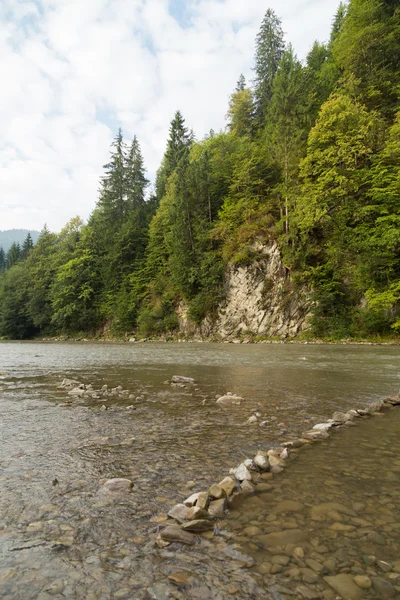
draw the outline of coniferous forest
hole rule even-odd
[[[22,247],[14,245],[6,255],[0,254],[0,336],[19,339],[40,335],[110,332],[116,335],[139,330],[144,336],[164,334],[177,328],[176,306],[183,300],[194,323],[213,313],[223,297],[223,277],[226,264],[245,265],[254,261],[254,241],[278,241],[285,265],[290,269],[290,289],[307,285],[313,302],[311,335],[329,338],[395,335],[400,329],[400,11],[398,0],[350,0],[349,4],[338,6],[328,43],[315,42],[304,62],[300,62],[284,36],[280,19],[272,10],[267,10],[255,42],[254,79],[248,83],[240,73],[227,108],[227,128],[219,133],[212,131],[202,140],[197,140],[179,110],[173,117],[164,154],[152,193],[137,138],[128,144],[120,130],[116,135],[101,179],[98,201],[86,225],[76,216],[57,235],[44,227],[35,246],[28,237]]]

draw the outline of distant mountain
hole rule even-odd
[[[28,233],[30,233],[35,244],[40,234],[40,232],[34,230],[18,229],[12,229],[10,230],[0,231],[0,248],[2,247],[5,252],[9,252],[8,251],[13,242],[21,244],[22,245]]]

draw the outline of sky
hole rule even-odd
[[[153,180],[166,146],[169,124],[176,110],[181,110],[188,126],[200,140],[211,128],[218,131],[224,128],[229,98],[241,73],[251,80],[256,35],[266,10],[271,7],[281,19],[287,41],[292,43],[299,58],[303,60],[315,40],[328,40],[331,24],[340,0],[0,0],[0,229],[21,228],[41,230],[45,222],[52,231],[59,231],[72,217],[79,215],[85,220],[95,206],[102,167],[108,161],[110,144],[120,126],[128,142],[135,134],[140,142],[149,178]]]

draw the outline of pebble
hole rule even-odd
[[[354,578],[355,583],[362,589],[367,589],[371,588],[372,584],[372,583],[371,579],[367,576],[363,575],[356,575]]]

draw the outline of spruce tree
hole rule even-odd
[[[112,143],[112,147],[110,161],[104,167],[106,173],[101,179],[101,186],[98,206],[102,215],[108,226],[112,230],[121,225],[126,211],[125,167],[125,162],[126,150],[121,129],[120,128],[117,135]]]
[[[136,136],[134,137],[126,157],[125,168],[125,181],[128,211],[134,210],[143,209],[145,204],[145,197],[146,189],[149,185],[149,181],[146,177],[144,163],[139,143]]]
[[[255,70],[254,91],[257,117],[261,127],[264,125],[265,119],[270,101],[272,97],[272,91],[273,81],[278,68],[279,63],[285,49],[284,37],[280,20],[272,9],[268,9],[262,22],[261,27],[256,39]]]
[[[279,199],[280,211],[284,221],[284,230],[287,236],[289,233],[289,214],[291,210],[291,205],[295,195],[298,182],[298,169],[300,160],[305,152],[308,129],[305,117],[306,98],[305,81],[302,65],[294,54],[290,44],[288,48],[283,54],[272,86],[272,97],[268,112],[266,132],[266,141],[270,154],[278,166],[282,175],[280,183],[276,188]]]
[[[180,111],[177,111],[171,123],[169,131],[169,138],[167,144],[167,148],[163,158],[162,164],[157,173],[156,186],[156,193],[159,202],[165,193],[168,179],[177,167],[184,162],[188,162],[190,147],[193,140],[193,136],[188,131],[185,125],[185,121]]]
[[[34,245],[33,242],[30,232],[29,232],[26,237],[23,243],[21,252],[21,256],[25,261],[28,256]]]
[[[238,80],[235,90],[237,92],[244,91],[246,88],[246,82],[245,78],[243,74],[241,74]]]
[[[20,244],[14,242],[11,246],[7,254],[7,269],[9,269],[15,265],[20,260],[21,256],[21,251]]]
[[[3,248],[1,246],[0,249],[0,272],[4,271],[6,268],[7,263],[6,262],[6,256]]]

